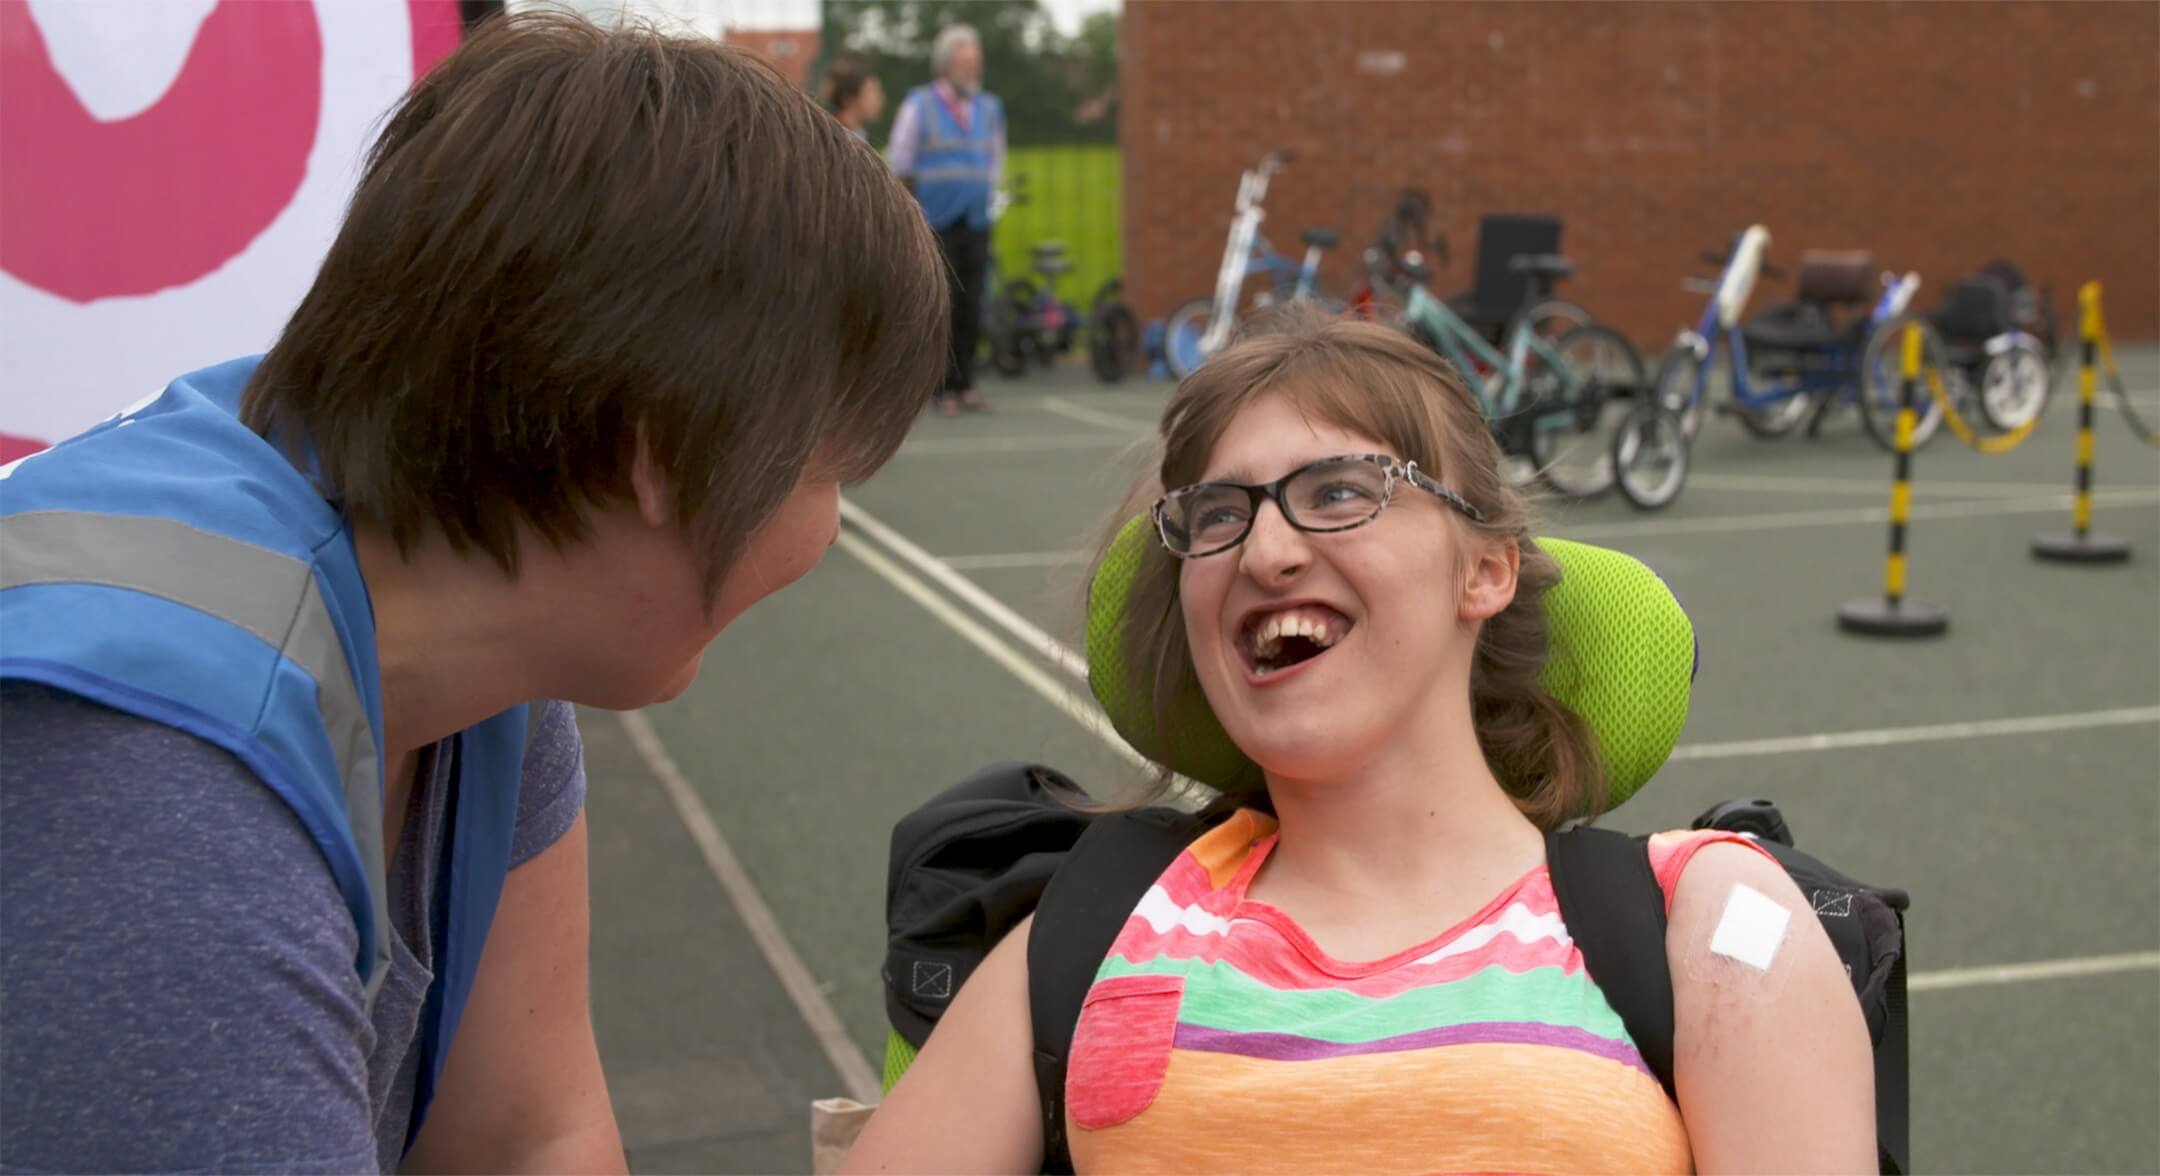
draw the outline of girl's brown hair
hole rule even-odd
[[[1242,409],[1268,395],[1283,395],[1312,417],[1370,436],[1439,478],[1483,513],[1482,525],[1449,511],[1453,524],[1492,542],[1513,541],[1521,551],[1516,593],[1510,606],[1484,623],[1477,639],[1469,688],[1474,726],[1487,763],[1523,813],[1544,830],[1601,808],[1605,787],[1590,728],[1541,684],[1549,644],[1544,595],[1559,581],[1559,567],[1530,537],[1531,511],[1526,497],[1500,476],[1501,455],[1477,399],[1452,365],[1398,330],[1294,304],[1250,323],[1236,340],[1184,381],[1166,408],[1160,427],[1160,468],[1137,486],[1118,519],[1126,519],[1166,489],[1198,481],[1219,438]],[[1179,561],[1152,543],[1135,574],[1123,636],[1124,664],[1152,674],[1156,730],[1173,740],[1178,727],[1177,700],[1200,695],[1178,599]],[[1267,807],[1263,774],[1251,763],[1225,793],[1227,802]]]

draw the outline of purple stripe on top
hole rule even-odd
[[[1285,1033],[1228,1031],[1180,1022],[1175,1027],[1174,1048],[1200,1052],[1223,1053],[1277,1061],[1302,1061],[1473,1044],[1523,1044],[1572,1049],[1629,1065],[1647,1074],[1651,1073],[1635,1048],[1629,1042],[1605,1038],[1581,1029],[1533,1022],[1483,1022],[1440,1027],[1365,1042],[1339,1043]]]

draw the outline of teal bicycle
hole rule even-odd
[[[1399,268],[1408,278],[1403,321],[1412,334],[1451,362],[1479,392],[1493,434],[1508,457],[1527,459],[1544,485],[1567,498],[1594,499],[1617,485],[1628,502],[1641,509],[1661,509],[1678,497],[1688,470],[1689,441],[1678,414],[1649,394],[1640,353],[1617,331],[1594,323],[1576,326],[1548,340],[1527,319],[1519,319],[1506,336],[1504,353],[1427,288],[1431,275],[1420,256],[1410,253]],[[1513,258],[1512,268],[1547,281],[1572,272],[1572,264],[1562,255],[1540,254]]]

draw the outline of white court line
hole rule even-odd
[[[945,565],[956,570],[1002,570],[1082,565],[1088,561],[1091,553],[1084,551],[998,553],[968,556],[951,556],[939,557]]]
[[[1140,434],[1153,434],[1157,427],[1152,423],[1101,411],[1076,404],[1058,396],[1045,396],[1039,405],[1045,411],[1084,423]]]
[[[1084,682],[1088,674],[1084,659],[950,567],[879,520],[857,504],[844,497],[839,504],[842,520],[863,530],[887,550],[964,601],[1031,650]]]
[[[650,721],[642,712],[622,712],[620,717],[636,750],[661,786],[712,872],[736,909],[757,946],[855,1101],[872,1104],[881,1097],[882,1079],[853,1039],[812,973],[791,944],[775,916],[725,838],[706,806],[673,760]]]
[[[1153,767],[1127,744],[1091,700],[1085,700],[1029,658],[987,630],[918,579],[892,563],[883,554],[854,535],[844,531],[838,536],[841,547],[1028,686],[1086,729],[1100,737],[1134,766],[1150,771]],[[1055,645],[1056,641],[1042,634],[1042,641]]]
[[[2144,970],[2160,970],[2160,950],[2012,964],[1973,966],[1912,973],[1907,978],[1908,991],[1913,992],[2016,983]]]
[[[1802,753],[1984,737],[2047,733],[2071,730],[2160,723],[2160,706],[2145,706],[2076,713],[1935,724],[1797,736],[1682,745],[1674,750],[1670,760],[1705,760]]]
[[[911,440],[903,444],[895,456],[919,456],[965,455],[987,453],[1021,453],[1124,448],[1135,444],[1132,437],[1121,434],[1099,435],[1067,435],[986,437],[942,437]]]
[[[1708,489],[1753,492],[1813,492],[1887,497],[1889,484],[1885,478],[1839,478],[1701,473],[1691,471],[1685,480],[1688,486]],[[1947,495],[2012,497],[2063,492],[2064,483],[1957,481],[1932,481],[1922,477],[1910,483],[1915,494],[1933,493]]]
[[[1655,518],[1621,523],[1565,525],[1549,528],[1555,536],[1584,540],[1676,534],[1728,533],[1887,523],[1890,515],[1886,506],[1691,518]],[[1910,508],[1909,520],[2020,515],[2070,511],[2073,497],[2068,493],[2047,497],[1919,504]],[[2132,489],[2099,489],[2091,495],[2096,505],[2131,506],[2160,505],[2160,490]]]

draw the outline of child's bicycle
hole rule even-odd
[[[1750,433],[1763,438],[1780,437],[1809,420],[1811,436],[1818,430],[1824,415],[1843,403],[1857,400],[1868,432],[1886,448],[1894,449],[1898,406],[1897,343],[1921,280],[1914,273],[1880,275],[1881,291],[1869,305],[1867,290],[1875,267],[1868,253],[1804,252],[1794,300],[1742,321],[1758,276],[1786,276],[1764,261],[1771,235],[1759,224],[1743,232],[1729,253],[1704,253],[1703,260],[1722,267],[1718,280],[1688,279],[1684,288],[1710,296],[1696,329],[1683,329],[1658,366],[1657,399],[1678,414],[1688,437],[1696,436],[1711,400],[1720,351],[1726,356],[1717,410],[1733,414]],[[1938,407],[1930,399],[1918,404],[1912,443],[1916,449],[1932,437],[1942,420]],[[1939,364],[1943,348],[1929,330],[1930,360]],[[1837,307],[1870,306],[1838,322]]]
[[[1246,278],[1256,271],[1272,278],[1272,289],[1259,296],[1261,303],[1312,298],[1334,305],[1318,285],[1317,273],[1322,253],[1336,245],[1339,236],[1333,228],[1306,228],[1301,235],[1307,248],[1301,263],[1275,251],[1260,233],[1266,192],[1272,175],[1296,157],[1293,151],[1270,152],[1256,168],[1243,172],[1236,200],[1236,210],[1219,270],[1215,293],[1210,297],[1194,298],[1175,309],[1165,321],[1164,353],[1171,376],[1181,380],[1225,344],[1235,326]]]
[[[1617,484],[1627,501],[1641,509],[1661,508],[1676,499],[1684,484],[1689,462],[1689,440],[1676,413],[1646,392],[1642,362],[1633,345],[1612,329],[1595,323],[1574,327],[1549,342],[1529,319],[1518,317],[1507,337],[1504,355],[1483,337],[1482,333],[1429,291],[1430,273],[1414,253],[1401,264],[1409,278],[1405,319],[1411,333],[1453,363],[1478,388],[1491,429],[1506,455],[1530,461],[1537,477],[1558,494],[1580,499],[1598,497]],[[1548,273],[1563,272],[1569,263],[1555,255],[1529,263]]]
[[[1036,242],[1030,252],[1031,270],[1041,278],[1041,286],[1027,276],[1008,280],[999,293],[1005,307],[1002,317],[1006,333],[1004,345],[993,347],[993,360],[1000,373],[1014,378],[1026,373],[1031,361],[1050,367],[1057,355],[1071,351],[1080,321],[1073,305],[1058,296],[1056,280],[1074,269],[1060,241]]]

